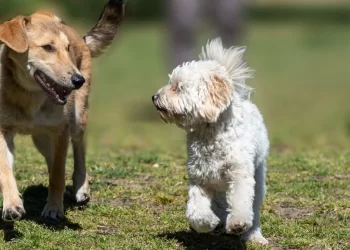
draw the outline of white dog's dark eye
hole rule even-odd
[[[68,51],[70,51],[71,47],[71,45],[68,45],[67,50]]]
[[[183,85],[179,83],[177,86],[177,89],[181,91],[183,90]]]
[[[55,50],[55,48],[51,45],[47,44],[49,45],[45,45],[41,46],[45,51],[50,52],[54,52]]]

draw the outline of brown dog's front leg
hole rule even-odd
[[[2,192],[3,196],[3,207],[2,218],[6,221],[10,221],[19,220],[25,213],[22,200],[21,200],[14,175],[13,174],[13,153],[14,149],[13,138],[13,134],[6,132],[0,132],[0,188]]]
[[[89,200],[90,189],[89,188],[89,177],[86,170],[85,161],[85,146],[84,137],[79,140],[72,140],[74,159],[73,185],[73,189],[74,195],[75,198],[78,203],[87,203]]]
[[[65,167],[68,147],[69,139],[69,129],[67,125],[60,134],[59,133],[52,137],[53,153],[53,163],[50,170],[49,175],[49,190],[48,194],[47,203],[42,213],[42,216],[48,218],[56,220],[64,217],[64,210],[63,203],[65,187]]]

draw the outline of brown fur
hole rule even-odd
[[[74,195],[78,202],[86,202],[89,198],[88,176],[85,167],[85,155],[84,134],[87,122],[88,106],[88,97],[90,89],[91,55],[96,55],[104,49],[105,45],[110,43],[114,36],[116,28],[110,31],[109,35],[102,34],[98,36],[101,42],[100,44],[88,45],[73,28],[66,25],[56,16],[47,12],[37,12],[29,17],[17,17],[0,25],[0,42],[4,44],[0,46],[0,186],[3,196],[3,220],[11,220],[21,219],[25,212],[17,187],[12,168],[14,146],[13,141],[15,134],[31,134],[36,147],[45,158],[48,166],[49,178],[49,191],[47,203],[42,214],[43,216],[55,219],[63,217],[63,198],[65,186],[65,165],[69,139],[72,139],[74,158],[73,189]],[[50,77],[56,85],[73,89],[71,79],[73,74],[79,74],[85,78],[85,82],[81,87],[70,94],[65,105],[59,105],[50,100],[33,76],[39,70]],[[122,13],[116,11],[123,7],[122,2],[117,9],[117,4],[111,0],[106,6],[97,26],[103,27],[110,25],[117,20],[119,25]],[[42,48],[48,44],[54,46],[54,52],[49,52]],[[93,30],[89,33],[96,34],[100,31]],[[108,15],[114,18],[108,19]]]
[[[213,75],[212,79],[212,83],[209,88],[208,90],[211,98],[208,99],[206,103],[205,114],[204,114],[206,118],[207,118],[209,122],[213,122],[216,121],[220,113],[228,106],[231,101],[231,97],[233,92],[233,87],[231,87],[231,84],[226,83],[224,79],[221,77],[217,75]]]
[[[12,49],[20,53],[24,53],[28,48],[28,42],[27,37],[24,31],[24,30],[26,23],[30,20],[27,18],[22,17],[18,17],[16,18],[11,20],[4,23],[0,26],[0,37],[2,38],[2,42],[4,43]]]
[[[85,36],[84,39],[86,43],[89,47],[91,52],[92,57],[95,57],[101,54],[105,48],[107,48],[111,43],[114,37],[118,27],[121,23],[123,19],[124,15],[124,5],[122,4],[123,0],[111,0],[102,13],[98,22]]]

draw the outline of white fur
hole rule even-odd
[[[14,157],[13,153],[14,149],[13,139],[11,136],[10,138],[6,136],[5,135],[5,140],[7,145],[6,150],[6,158],[7,164],[10,169],[13,169],[14,161]]]
[[[6,148],[6,158],[8,163],[8,167],[11,169],[13,169],[14,157],[12,153],[9,149],[10,148]]]
[[[240,48],[224,49],[220,39],[215,39],[207,44],[200,56],[201,60],[183,64],[177,67],[170,76],[169,84],[159,90],[154,99],[154,103],[163,119],[167,122],[174,123],[187,131],[187,146],[188,156],[187,167],[190,180],[189,195],[186,216],[192,228],[199,232],[208,232],[214,230],[220,224],[224,226],[227,233],[242,234],[243,238],[265,244],[269,243],[262,235],[259,224],[260,216],[260,207],[265,195],[265,169],[269,146],[267,132],[261,114],[255,105],[250,102],[249,95],[252,89],[245,84],[245,79],[252,76],[252,72],[245,64],[242,58],[244,50]],[[218,79],[226,84],[220,93],[225,94],[229,93],[228,101],[216,106],[208,105],[208,101],[213,104],[213,85],[218,84],[212,79]]]
[[[202,47],[202,53],[198,56],[202,60],[213,60],[217,62],[221,65],[225,67],[236,88],[236,92],[243,98],[249,99],[251,93],[253,89],[245,84],[245,79],[253,77],[253,70],[247,67],[245,61],[244,63],[243,57],[246,47],[232,47],[228,49],[223,49],[222,42],[220,38],[216,38],[209,42],[206,47]]]

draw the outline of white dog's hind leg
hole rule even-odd
[[[225,225],[226,223],[226,219],[228,215],[227,206],[226,196],[226,192],[216,192],[214,197],[212,201],[212,205],[211,207],[213,211],[220,219],[220,224]]]
[[[227,198],[228,208],[229,214],[226,221],[226,232],[230,234],[241,234],[247,231],[252,227],[253,223],[253,214],[254,187],[255,185],[254,174],[249,172],[247,168],[241,169],[236,170],[229,173],[230,183],[227,192]]]
[[[211,208],[212,198],[212,194],[198,186],[194,185],[190,185],[189,190],[189,200],[187,204],[186,218],[187,218],[192,228],[198,232],[201,233],[213,231],[218,224],[220,223],[220,219],[215,215]]]
[[[255,189],[255,194],[253,207],[254,213],[253,227],[247,232],[243,234],[243,239],[250,241],[256,242],[262,244],[268,244],[268,240],[264,238],[261,232],[260,225],[260,208],[265,196],[265,189],[266,191],[265,182],[265,165],[266,165],[265,161],[256,169],[255,176],[255,182],[256,180]]]

